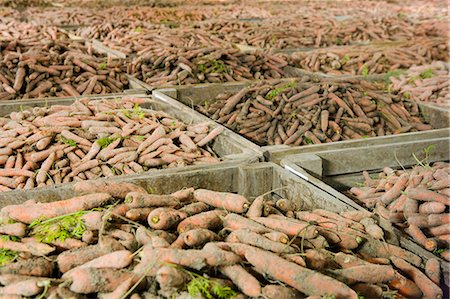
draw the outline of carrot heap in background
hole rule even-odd
[[[450,244],[450,216],[449,212],[450,200],[450,181],[449,177],[450,163],[437,162],[431,165],[421,163],[411,169],[405,170],[394,170],[386,166],[376,179],[364,171],[364,187],[354,187],[349,190],[350,194],[380,216],[390,221],[398,227],[403,229],[409,236],[426,249],[433,252],[450,262],[449,248]]]
[[[275,199],[262,195],[252,202],[245,197],[237,194],[190,188],[163,195],[149,194],[141,187],[133,184],[104,181],[83,181],[73,185],[73,191],[81,196],[48,203],[27,202],[23,204],[6,206],[1,211],[2,218],[0,247],[4,253],[0,270],[0,294],[11,296],[35,296],[41,294],[58,298],[76,297],[80,294],[94,294],[102,298],[124,298],[130,294],[135,298],[145,298],[152,295],[171,299],[175,294],[216,298],[242,298],[248,297],[288,298],[332,296],[336,298],[380,298],[394,292],[403,298],[442,298],[440,266],[438,260],[432,258],[427,262],[425,274],[420,268],[423,259],[409,251],[380,241],[384,233],[371,213],[364,211],[348,211],[339,214],[321,209],[298,211],[295,203],[284,198]]]
[[[58,31],[49,28],[51,39],[47,38],[48,34],[44,27],[43,34],[34,34],[29,38],[15,39],[17,38],[3,39],[0,43],[0,89],[0,100],[5,100],[50,97],[75,96],[95,94],[118,93],[128,88],[129,83],[125,75],[122,61],[113,61],[111,57],[96,52],[90,44],[62,39],[58,40]]]
[[[301,81],[263,81],[250,86],[232,94],[220,94],[213,100],[206,100],[203,104],[197,105],[196,109],[255,142],[261,145],[285,144],[290,145],[301,145],[327,143],[336,141],[372,137],[433,129],[431,125],[427,124],[423,118],[416,103],[403,98],[397,95],[373,91],[376,87],[371,83],[363,82],[359,84],[326,82],[316,83],[301,82],[310,79],[305,75]]]
[[[12,112],[8,118],[0,118],[0,188],[1,192],[16,189],[29,189],[74,181],[86,180],[123,174],[140,173],[152,168],[176,167],[194,164],[219,162],[219,160],[209,146],[210,142],[222,132],[222,128],[211,129],[208,123],[203,123],[188,125],[163,112],[143,108],[138,105],[144,103],[145,99],[126,98],[119,100],[95,100],[81,99],[68,106],[55,105],[48,107],[37,107],[19,112]]]

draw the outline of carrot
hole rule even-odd
[[[383,239],[384,235],[383,229],[376,224],[374,219],[372,218],[366,217],[362,219],[361,219],[360,223],[364,225],[364,228],[367,233],[375,239],[379,240]]]
[[[422,293],[422,292],[416,284],[412,281],[408,279],[401,274],[397,271],[395,271],[395,275],[393,279],[389,282],[388,283],[389,286],[397,290],[402,295],[407,297],[416,298],[421,298],[423,294]]]
[[[37,295],[42,291],[42,287],[38,286],[38,282],[32,279],[28,279],[30,280],[25,280],[14,283],[4,287],[0,287],[0,294],[7,295],[19,295],[29,297]]]
[[[61,250],[61,249],[65,250],[78,248],[83,247],[88,245],[84,242],[77,239],[71,238],[65,238],[64,241],[62,241],[58,239],[52,241],[51,244],[57,248],[57,250]]]
[[[44,258],[29,258],[31,259],[22,260],[17,262],[4,265],[0,268],[0,274],[6,274],[27,275],[41,277],[50,277],[53,271],[53,262],[48,260]]]
[[[424,233],[420,230],[420,228],[412,224],[410,224],[406,229],[405,227],[405,232],[409,235],[426,249],[430,251],[432,251],[437,248],[437,244],[438,245],[436,240],[427,238]]]
[[[175,226],[188,216],[187,215],[177,210],[170,208],[157,208],[149,213],[147,220],[150,227],[154,229],[169,229]]]
[[[164,195],[148,194],[140,192],[129,192],[125,198],[125,202],[132,208],[155,207],[175,207],[180,205],[182,203],[177,198],[171,195]]]
[[[292,219],[285,217],[283,217],[287,219],[279,219],[260,217],[252,219],[255,221],[271,229],[276,230],[282,232],[291,237],[299,235],[297,236],[303,237],[307,239],[317,237],[318,233],[315,226],[298,220]]]
[[[148,275],[155,275],[160,266],[166,263],[170,263],[182,266],[189,267],[193,269],[200,270],[206,266],[206,262],[203,251],[192,249],[188,250],[165,248],[153,248],[147,245],[143,247],[142,254],[141,262],[134,268],[133,272],[139,275],[144,273],[147,271]],[[152,265],[150,269],[148,269],[150,264]]]
[[[371,213],[367,211],[344,211],[346,212],[342,212],[339,214],[345,218],[346,218],[356,222],[360,222],[363,218],[370,217],[371,217]]]
[[[244,269],[241,265],[231,265],[229,266],[223,266],[219,268],[220,272],[227,277],[246,295],[252,297],[257,297],[261,295],[261,286],[258,280]]]
[[[340,252],[336,253],[334,258],[335,262],[339,264],[343,269],[351,267],[364,265],[368,264],[368,262],[354,255],[343,253],[345,252]]]
[[[439,299],[442,298],[443,294],[442,290],[432,281],[424,274],[421,271],[402,259],[394,256],[391,256],[390,258],[395,267],[396,267],[402,271],[414,281],[422,292],[425,298],[435,298]]]
[[[108,202],[112,197],[106,193],[93,193],[95,194],[90,194],[65,200],[48,203],[40,203],[32,205],[12,205],[4,207],[2,211],[7,213],[12,219],[29,224],[38,219],[46,218],[47,219],[83,210],[91,209],[102,205]]]
[[[181,270],[171,266],[163,266],[157,271],[156,276],[156,280],[159,284],[162,290],[174,288],[178,288],[182,287],[190,280],[190,276],[185,272]]]
[[[250,90],[249,88],[243,88],[237,93],[228,99],[225,105],[221,110],[220,112],[220,116],[223,116],[231,112],[234,108],[241,100]]]
[[[364,296],[364,298],[382,298],[383,293],[383,289],[379,286],[374,284],[361,283],[357,283],[351,286],[353,290],[357,292],[359,296]]]
[[[394,269],[390,266],[385,265],[365,264],[365,265],[349,267],[338,271],[339,274],[347,279],[354,280],[362,282],[371,283],[381,283],[390,281],[394,278],[395,274]]]
[[[210,206],[202,202],[196,202],[186,205],[179,209],[179,211],[184,213],[189,216],[190,216],[204,212],[210,209]],[[171,195],[174,196],[174,194]]]
[[[450,261],[450,250],[445,250],[440,253],[441,258],[442,258],[447,261]]]
[[[431,190],[422,189],[418,188],[412,188],[408,190],[408,197],[412,199],[424,201],[432,201],[441,203],[447,206],[450,206],[450,199],[447,197]]]
[[[11,241],[4,240],[0,240],[0,248],[4,249],[8,249],[13,251],[24,252],[28,252],[36,256],[44,256],[49,254],[55,250],[55,248],[46,244],[38,242],[27,243]]]
[[[197,146],[199,147],[203,147],[219,135],[224,131],[224,128],[222,127],[216,127],[216,128],[210,131],[207,136],[204,137],[204,138],[197,142]]]
[[[20,176],[33,177],[34,175],[34,173],[28,170],[22,169],[18,169],[12,168],[14,169],[0,169],[0,176]]]
[[[295,249],[289,246],[269,239],[254,232],[247,230],[236,230],[232,232],[229,236],[230,239],[236,238],[239,242],[257,247],[277,253],[294,253]]]
[[[309,295],[317,295],[324,296],[328,294],[333,294],[337,299],[344,298],[357,298],[356,293],[344,284],[334,279],[315,271],[304,268],[288,261],[272,253],[250,246],[248,246],[244,256],[250,264],[252,264],[258,272],[266,274],[289,285],[303,293]],[[277,267],[273,267],[273,265],[277,265]]]
[[[184,243],[190,247],[194,247],[201,246],[208,242],[216,240],[220,239],[219,238],[217,234],[207,229],[200,228],[198,229],[193,229],[188,231],[184,233]]]
[[[409,179],[409,175],[407,173],[403,173],[399,178],[391,189],[381,196],[380,200],[383,204],[387,205],[389,204],[395,199],[401,195],[401,191],[403,191],[404,190]],[[409,194],[411,191],[407,193],[409,197]]]
[[[429,226],[437,226],[445,224],[450,224],[450,214],[448,213],[445,213],[441,214],[432,214],[428,215],[427,220]]]
[[[2,234],[19,237],[23,237],[27,234],[26,233],[27,226],[22,223],[13,223],[11,224],[4,224],[0,226],[0,234]]]
[[[180,233],[193,229],[197,228],[216,229],[222,225],[221,217],[223,217],[226,215],[226,211],[215,210],[211,211],[204,212],[188,217],[179,223],[176,230]]]
[[[397,246],[377,241],[372,241],[370,242],[365,242],[360,245],[359,252],[368,254],[374,257],[390,258],[393,256],[403,259],[416,266],[420,266],[422,261],[420,257],[413,253],[405,250]]]
[[[262,215],[264,204],[264,197],[262,196],[257,196],[250,205],[247,211],[246,216],[246,217],[250,218],[255,217],[261,217]]]
[[[276,205],[277,208],[283,212],[294,211],[298,209],[295,204],[294,202],[284,198],[280,198],[282,199],[277,200]]]
[[[125,280],[118,285],[112,292],[108,293],[102,293],[103,296],[99,295],[99,299],[100,298],[119,299],[124,297],[133,285],[138,282],[138,278],[134,275],[133,276]],[[138,294],[134,293],[131,297],[130,295],[130,299],[133,299],[133,296]],[[134,298],[136,299],[140,299],[140,297],[138,298]]]
[[[230,251],[224,250],[211,241],[203,247],[201,252],[203,255],[208,266],[214,267],[221,266],[235,265],[236,264],[242,262],[242,260],[240,256]]]
[[[325,268],[329,266],[329,265],[333,266],[334,262],[334,261],[331,256],[326,250],[322,250],[310,249],[305,251],[304,259],[309,268],[311,268],[315,270],[320,270]]]
[[[98,269],[94,268],[78,268],[66,273],[62,277],[63,279],[71,281],[70,290],[74,292],[82,294],[86,294],[98,292],[109,292],[114,291],[117,286],[122,282],[132,277],[132,273],[124,270],[120,270],[109,268]]]
[[[56,260],[60,271],[64,273],[72,269],[85,263],[109,253],[116,251],[123,250],[124,248],[117,240],[110,238],[103,238],[101,243],[95,245],[91,245],[63,252],[59,254]]]
[[[53,164],[55,160],[55,153],[51,153],[48,157],[42,164],[40,169],[36,176],[36,181],[38,184],[41,183],[45,182],[47,179],[48,173]]]
[[[136,221],[145,221],[150,213],[150,212],[154,210],[154,208],[134,208],[129,210],[125,213],[125,217],[131,220]]]
[[[431,259],[428,259],[425,265],[425,272],[429,279],[439,286],[440,284],[441,271],[440,267],[440,263],[438,259],[434,258],[429,258]]]
[[[282,244],[287,244],[289,240],[289,237],[285,234],[280,232],[274,231],[272,232],[271,232],[263,234],[263,236],[275,242],[284,243]]]
[[[204,189],[198,189],[194,191],[194,200],[200,201],[217,208],[221,208],[231,212],[242,213],[246,212],[250,204],[246,198],[241,195],[225,192],[217,192]]]
[[[429,214],[433,213],[437,214],[442,213],[445,211],[446,207],[445,205],[439,202],[423,202],[419,207],[419,208],[418,212],[421,214]]]
[[[133,192],[147,193],[145,189],[135,184],[122,182],[115,182],[107,181],[101,180],[103,181],[97,180],[99,181],[84,181],[75,183],[73,186],[74,191],[82,193],[107,193],[116,198],[125,198],[128,193]]]
[[[223,226],[228,229],[232,230],[245,229],[258,233],[268,233],[273,231],[269,228],[257,222],[239,215],[237,214],[231,213],[227,215],[226,215],[223,220]]]
[[[438,236],[443,235],[450,234],[450,227],[448,224],[445,224],[437,226],[433,227],[430,227],[426,229],[428,233],[434,236]]]
[[[265,298],[272,299],[290,299],[299,298],[300,294],[295,290],[291,288],[279,285],[267,285],[262,288],[262,294]]]
[[[158,236],[153,232],[151,232],[147,229],[143,227],[139,227],[136,231],[135,233],[136,241],[141,245],[145,245],[149,243],[154,247],[157,248],[159,247],[166,248],[170,246],[169,242],[163,238]]]

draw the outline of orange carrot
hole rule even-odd
[[[441,274],[440,263],[438,259],[434,258],[429,258],[431,259],[428,259],[425,265],[425,272],[429,279],[435,283],[436,285],[440,285],[440,280]]]
[[[285,217],[283,217],[287,219],[278,219],[262,217],[258,217],[253,219],[255,221],[271,229],[276,230],[282,232],[291,237],[296,236],[307,238],[307,239],[316,237],[318,234],[316,227],[305,222]]]
[[[30,297],[37,295],[42,292],[42,287],[38,286],[38,282],[37,281],[32,279],[27,279],[29,280],[25,280],[14,283],[4,287],[0,287],[0,294],[7,295],[19,295],[23,296]]]
[[[204,189],[198,189],[194,191],[194,199],[198,201],[203,202],[211,206],[218,208],[224,209],[228,211],[238,213],[242,213],[246,212],[250,204],[244,196],[236,194],[225,192],[217,192]]]
[[[403,173],[399,178],[391,189],[381,196],[380,200],[383,204],[387,205],[389,204],[395,199],[401,195],[401,191],[403,191],[404,190],[409,179],[409,175],[407,173]]]
[[[48,203],[40,203],[32,205],[12,205],[4,207],[2,211],[7,213],[12,219],[29,224],[35,220],[44,218],[48,219],[82,210],[86,210],[101,206],[106,203],[112,198],[108,193],[93,193],[95,194],[90,194],[65,200]]]
[[[274,254],[251,246],[246,247],[245,257],[247,260],[258,272],[270,275],[270,276],[291,286],[305,294],[310,295],[317,295],[324,296],[328,294],[333,294],[336,299],[347,298],[357,298],[356,293],[344,284],[332,278],[312,270],[304,268],[294,263],[292,263]],[[277,264],[277,267],[272,266]]]
[[[55,248],[46,244],[38,242],[32,242],[28,243],[11,241],[4,240],[0,240],[0,248],[4,249],[8,249],[13,251],[24,252],[28,252],[36,256],[43,256],[47,255],[55,250]]]
[[[370,264],[369,263],[364,265],[351,267],[336,271],[339,273],[339,274],[347,279],[354,280],[362,282],[371,283],[381,283],[391,281],[395,276],[395,271],[391,266]]]
[[[365,253],[371,256],[376,257],[389,258],[393,256],[401,258],[416,266],[420,266],[422,261],[420,257],[413,253],[405,250],[397,246],[377,241],[372,241],[370,242],[366,242],[361,244],[359,250],[361,253]]]
[[[201,228],[197,229],[193,229],[188,231],[184,233],[184,243],[190,247],[194,247],[201,246],[208,242],[216,240],[220,239],[219,238],[217,234],[207,229]]]
[[[132,277],[133,273],[123,270],[119,270],[111,268],[95,269],[97,268],[78,268],[74,270],[64,274],[62,277],[63,279],[71,281],[70,290],[77,293],[82,294],[86,294],[98,292],[109,292],[114,291],[117,286],[122,282]]]
[[[397,271],[395,271],[395,275],[393,279],[387,284],[391,287],[398,290],[399,293],[404,296],[414,298],[421,298],[423,294],[422,293],[422,292],[416,284],[412,281],[408,279],[401,274]]]
[[[213,230],[216,229],[222,225],[221,217],[223,217],[226,215],[226,211],[214,210],[212,211],[203,212],[189,217],[188,217],[179,223],[176,230],[180,233],[193,229],[198,228],[204,228]]]
[[[271,240],[254,232],[247,230],[243,229],[241,230],[236,230],[231,233],[229,237],[231,239],[236,238],[239,242],[257,247],[274,252],[279,253],[293,253],[297,251],[293,248],[284,244]]]
[[[356,291],[360,296],[364,296],[364,298],[382,298],[383,293],[383,289],[380,286],[372,284],[362,283],[357,283],[353,285],[352,284],[352,289]]]
[[[0,226],[0,234],[2,234],[19,237],[23,237],[27,234],[26,233],[27,226],[22,223],[13,223],[11,224],[5,224]]]
[[[112,197],[119,198],[125,198],[128,193],[132,192],[136,192],[147,193],[145,189],[135,184],[122,182],[114,182],[102,180],[98,180],[96,181],[83,181],[75,183],[73,186],[74,191],[82,193],[109,193]]]
[[[395,267],[399,269],[412,279],[417,285],[423,293],[424,297],[429,298],[433,298],[442,299],[443,293],[441,289],[423,273],[421,271],[402,259],[394,256],[391,256],[390,258]]]
[[[158,282],[161,289],[164,290],[172,288],[178,288],[182,287],[190,280],[190,276],[185,272],[181,270],[171,266],[163,266],[157,271],[156,276],[156,281]]]
[[[267,285],[262,288],[262,294],[265,298],[270,299],[281,299],[279,298],[287,299],[291,299],[300,298],[300,294],[295,290],[291,288],[279,285]]]
[[[424,214],[429,214],[433,213],[437,214],[442,213],[445,211],[446,207],[445,205],[439,202],[423,202],[419,207],[419,213]]]
[[[32,258],[4,265],[0,268],[0,274],[12,274],[27,275],[41,277],[51,277],[53,270],[53,262],[47,259],[43,258]]]
[[[255,217],[261,217],[263,212],[264,202],[264,198],[263,196],[259,196],[255,198],[251,204],[246,214],[246,217],[250,218]]]
[[[441,203],[447,206],[450,206],[450,199],[446,196],[442,195],[431,190],[429,190],[418,188],[412,188],[408,190],[407,196],[412,199],[424,201],[432,201]]]
[[[405,232],[409,235],[426,249],[430,251],[432,251],[437,248],[437,244],[438,245],[436,240],[427,238],[424,233],[420,230],[420,228],[414,225],[410,224],[406,229],[405,227]]]
[[[184,219],[188,216],[186,214],[174,209],[170,208],[157,208],[150,212],[147,219],[149,226],[154,229],[164,229],[166,230],[177,225]]]
[[[60,271],[64,273],[74,268],[92,260],[99,257],[114,251],[123,250],[124,248],[117,240],[107,237],[103,237],[102,242],[95,245],[91,245],[63,252],[59,254],[56,260]]]
[[[267,233],[272,232],[272,230],[257,222],[242,216],[238,215],[239,214],[230,213],[224,217],[223,223],[224,227],[231,230],[246,229],[250,230],[257,233]]]
[[[257,297],[261,295],[261,286],[258,280],[244,269],[241,265],[232,265],[230,266],[223,266],[219,268],[220,272],[227,277],[246,295],[252,297]]]
[[[178,199],[171,195],[163,195],[149,194],[138,192],[131,192],[126,195],[125,202],[132,208],[155,207],[163,207],[165,206],[170,207],[174,207],[179,206],[181,202]]]

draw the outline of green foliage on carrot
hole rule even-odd
[[[64,215],[49,219],[40,219],[33,222],[28,226],[31,230],[31,235],[33,235],[41,242],[46,243],[50,243],[56,240],[63,241],[68,238],[74,238],[81,239],[82,235],[86,231],[86,227],[81,218],[85,214],[90,211],[80,211],[73,213]]]
[[[420,78],[425,79],[431,78],[434,76],[434,72],[433,69],[430,68],[420,73]]]
[[[120,137],[113,137],[107,136],[109,137],[104,137],[99,139],[96,141],[101,147],[103,149],[105,148],[117,139]]]
[[[272,100],[280,93],[284,91],[289,88],[293,88],[296,87],[296,82],[293,81],[288,84],[282,86],[278,88],[276,88],[267,93],[266,98],[266,99],[271,100]]]
[[[66,138],[62,136],[60,138],[61,142],[70,146],[77,146],[77,142],[74,141],[74,140]]]
[[[19,257],[18,252],[7,249],[2,248],[1,250],[0,248],[0,267],[12,262],[16,261],[18,257]]]
[[[225,287],[216,282],[209,279],[196,273],[183,269],[183,271],[189,274],[193,278],[187,285],[187,291],[191,297],[196,297],[197,295],[201,295],[208,299],[218,298],[223,299],[235,298],[238,294],[229,287]]]

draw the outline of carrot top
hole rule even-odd
[[[31,230],[31,235],[34,235],[40,242],[47,243],[51,243],[56,240],[63,241],[68,238],[72,238],[81,239],[82,235],[86,230],[86,225],[83,223],[82,218],[83,215],[91,211],[92,210],[87,211],[80,211],[48,219],[39,219],[32,222],[29,226]],[[93,210],[99,210],[98,208]]]
[[[19,256],[19,253],[15,251],[5,248],[1,248],[0,251],[0,267],[17,260]],[[1,239],[8,240],[8,241],[13,239],[9,236],[8,236],[4,235],[6,236],[1,236]]]
[[[218,298],[225,299],[237,297],[237,293],[227,286],[223,286],[219,283],[208,278],[200,275],[194,272],[189,271],[183,268],[179,268],[184,272],[191,276],[191,281],[187,285],[187,290],[189,294],[193,298],[200,294],[202,296],[208,299]]]

